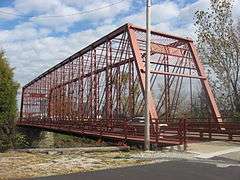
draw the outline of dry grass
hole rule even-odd
[[[14,152],[8,152],[0,154],[0,179],[13,179],[35,177],[57,175],[66,174],[78,172],[83,172],[104,169],[112,168],[129,166],[139,164],[144,164],[150,162],[150,161],[129,158],[133,152],[104,152],[92,153],[70,154],[57,155],[41,154],[37,154]]]

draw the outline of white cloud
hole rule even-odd
[[[27,23],[20,24],[15,26],[14,29],[10,30],[0,30],[0,42],[4,43],[5,42],[13,42],[21,40],[23,41],[27,41],[31,39],[34,39],[40,37],[47,36],[50,32],[50,30],[45,28],[41,28],[39,29],[32,23],[31,23],[25,22]]]
[[[171,20],[179,15],[180,10],[178,6],[175,2],[171,1],[165,1],[163,2],[152,6],[152,19],[153,23],[163,22]]]
[[[152,8],[152,22],[153,24],[164,23],[170,23],[168,22],[179,16],[180,10],[180,9],[175,2],[171,1],[164,1],[157,4],[153,4],[151,10]],[[142,8],[138,13],[134,14],[132,14],[124,18],[123,19],[122,21],[134,23],[141,25],[145,25],[145,8]]]
[[[79,21],[81,17],[80,16],[80,15],[69,16],[61,17],[50,17],[46,18],[46,16],[63,16],[69,14],[75,14],[79,12],[79,11],[74,8],[63,5],[59,5],[61,6],[57,6],[54,10],[49,12],[49,13],[44,14],[31,18],[31,22],[32,21],[36,24],[41,26],[53,29],[55,31],[65,31],[65,33],[68,29],[70,27],[75,23]]]
[[[57,6],[61,5],[61,2],[58,0],[15,0],[14,5],[17,10],[23,14],[28,14],[32,12],[43,13],[45,13],[54,10]]]
[[[0,12],[0,19],[6,21],[8,21],[13,20],[17,18],[17,15],[14,15],[18,13],[17,12],[14,8],[5,7],[1,7],[0,10],[1,14]]]
[[[85,7],[81,10],[83,11],[87,11],[90,9],[94,9],[98,8],[105,7],[92,13],[87,14],[82,16],[82,19],[80,20],[89,20],[96,21],[104,19],[114,18],[116,16],[120,14],[128,11],[132,2],[133,1],[128,0],[128,1],[125,0],[120,3],[110,6],[113,3],[110,1],[97,1],[94,3],[89,4],[84,6]]]
[[[122,19],[122,23],[126,22],[133,23],[135,24],[144,26],[145,24],[145,18],[146,20],[145,13],[143,12],[139,12],[141,13],[133,14]]]
[[[180,10],[180,9],[177,5],[177,4],[171,1],[164,1],[160,3],[152,5],[152,24],[156,25],[156,26],[161,24],[166,27],[163,29],[170,29],[165,26],[171,24],[170,22],[179,16]],[[133,14],[132,14],[124,18],[123,18],[122,22],[127,22],[134,23],[136,24],[145,26],[145,18],[146,20],[145,13],[145,8],[142,8],[139,13]]]
[[[92,1],[94,0],[86,1],[81,0],[75,1],[51,0],[50,1],[40,0],[15,0],[15,9],[23,14],[27,17],[29,17],[32,22],[40,26],[50,28],[55,31],[60,31],[67,32],[69,27],[73,26],[75,23],[84,22],[88,22],[96,24],[111,23],[114,18],[118,15],[127,12],[131,6],[132,0],[126,0],[114,5],[111,5],[115,2],[108,0],[104,0]],[[88,11],[99,8],[99,10],[95,11]]]

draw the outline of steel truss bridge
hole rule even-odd
[[[131,24],[125,24],[112,32],[79,51],[34,79],[23,87],[20,116],[17,125],[43,128],[51,130],[71,132],[83,135],[90,135],[100,137],[105,137],[125,142],[129,141],[144,142],[144,100],[145,80],[146,30]],[[212,133],[227,134],[231,140],[233,134],[239,134],[240,124],[225,124],[220,114],[201,61],[192,40],[188,38],[179,37],[159,32],[151,31],[151,61],[150,82],[151,86],[150,103],[150,125],[151,143],[159,145],[164,144],[185,144],[187,133],[199,133],[202,138],[204,133],[208,133],[208,137],[212,139]]]

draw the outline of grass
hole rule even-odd
[[[71,154],[54,155],[44,154],[37,154],[14,152],[8,152],[0,154],[0,179],[7,179],[26,178],[35,177],[56,175],[73,173],[80,172],[93,171],[97,170],[113,168],[129,166],[143,164],[148,162],[145,160],[141,160],[131,159],[130,157],[133,152],[99,152],[93,153]]]

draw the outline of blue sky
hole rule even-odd
[[[0,0],[0,47],[5,50],[11,66],[15,68],[15,79],[23,85],[57,63],[109,32],[113,30],[119,26],[128,22],[143,26],[145,25],[145,0],[124,0],[120,2],[120,0]],[[206,10],[209,6],[209,0],[153,0],[152,13],[152,20],[153,28],[156,30],[194,38],[196,37],[193,23],[193,19],[195,11],[201,9]],[[235,0],[233,9],[235,16],[240,16],[240,0]],[[90,13],[84,14],[80,12],[88,11],[97,8],[103,8],[100,10],[95,10]],[[109,4],[118,3],[110,7]]]

